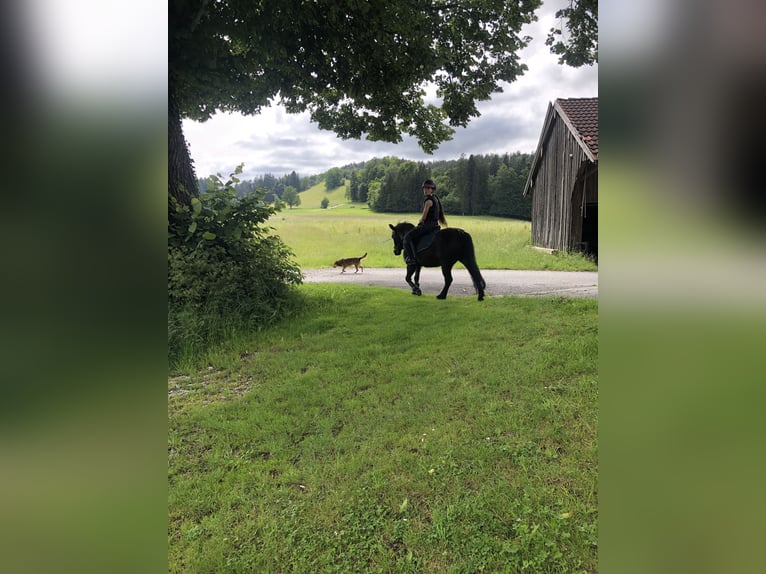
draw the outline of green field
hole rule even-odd
[[[350,572],[595,572],[597,568],[597,301],[501,297],[479,303],[472,298],[413,298],[391,289],[327,284],[300,286],[306,305],[295,315],[269,331],[242,337],[182,367],[168,382],[169,572],[345,573]]]
[[[402,257],[393,256],[393,246],[388,225],[404,221],[416,222],[420,214],[382,214],[373,212],[363,203],[345,203],[345,187],[340,187],[327,193],[322,183],[301,193],[301,206],[293,209],[285,208],[270,219],[269,224],[293,251],[301,268],[316,268],[331,267],[333,262],[341,258],[361,255],[367,251],[366,267],[403,267]],[[579,253],[551,255],[531,248],[531,226],[529,222],[488,216],[472,217],[446,214],[450,226],[464,229],[473,236],[478,264],[482,269],[511,269],[589,271],[598,270],[593,262]],[[320,209],[319,204],[324,196],[331,198],[330,209]]]
[[[399,290],[356,285],[306,284],[295,287],[295,305],[275,327],[251,332],[233,329],[227,341],[183,356],[168,381],[168,568],[169,572],[362,573],[523,572],[595,572],[597,568],[597,490],[598,302],[590,299],[493,297],[480,303],[470,296],[442,301],[408,296]],[[293,250],[301,267],[329,267],[336,258],[368,252],[367,266],[393,267],[403,264],[393,253],[388,224],[418,216],[371,213],[365,204],[342,204],[342,188],[327,194],[319,187],[303,193],[302,206],[277,213],[268,222]],[[529,248],[529,223],[488,217],[447,216],[451,224],[473,235],[482,268],[553,269],[595,269],[580,255],[551,256]],[[332,210],[307,206],[306,196],[318,204],[324,194],[331,198]]]
[[[322,200],[326,197],[329,201],[329,208],[333,208],[339,205],[347,203],[346,194],[346,189],[345,185],[333,189],[329,191],[326,190],[325,181],[321,182],[299,193],[301,201],[299,208],[292,209],[320,209]]]

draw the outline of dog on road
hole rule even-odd
[[[356,274],[360,268],[363,272],[363,267],[361,262],[367,255],[366,251],[365,254],[360,257],[356,257],[340,259],[336,261],[333,265],[333,267],[342,267],[341,273],[345,272],[346,267],[354,266],[356,270],[355,271]]]

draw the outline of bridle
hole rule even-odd
[[[394,242],[394,253],[397,257],[401,254],[403,247],[403,241],[400,235],[397,231],[392,231],[392,238]]]

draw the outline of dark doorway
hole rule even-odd
[[[583,217],[582,236],[582,243],[585,254],[592,256],[597,260],[598,254],[598,214],[597,216],[598,207],[598,203],[587,203]]]

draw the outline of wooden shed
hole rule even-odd
[[[598,249],[598,98],[583,98],[559,99],[549,105],[540,138],[523,194],[532,196],[531,230],[533,246],[566,251],[582,251],[597,257]]]

